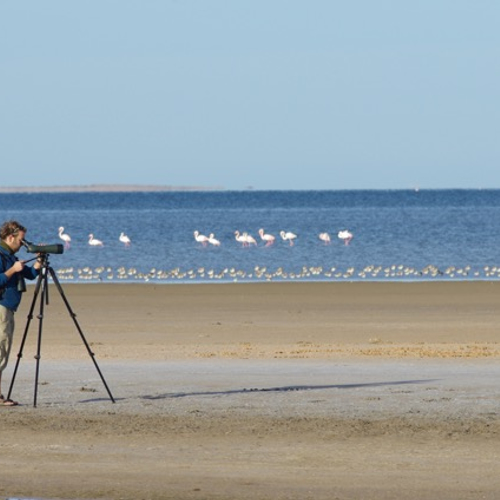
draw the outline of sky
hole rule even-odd
[[[0,186],[82,186],[98,184],[123,184],[236,189],[381,189],[500,188],[500,1],[494,0],[105,0],[0,0]]]

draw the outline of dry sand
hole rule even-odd
[[[0,497],[136,499],[455,499],[494,499],[500,494],[500,364],[500,282],[458,283],[284,283],[195,285],[109,284],[64,284],[64,292],[103,375],[101,379],[56,288],[51,284],[49,302],[44,311],[37,407],[33,407],[39,303],[35,307],[11,396],[23,403],[17,408],[0,408],[2,451],[0,455]],[[16,341],[2,389],[8,391],[34,291],[29,288],[17,317]],[[104,387],[107,382],[114,404]]]

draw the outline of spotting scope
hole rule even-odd
[[[28,253],[45,254],[62,254],[64,250],[64,246],[61,244],[46,244],[36,245],[26,240],[23,240],[22,243]]]

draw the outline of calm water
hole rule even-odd
[[[59,243],[58,228],[63,226],[72,239],[71,247],[62,254],[50,256],[50,263],[61,279],[75,282],[96,281],[138,281],[161,282],[319,280],[444,280],[499,279],[500,269],[500,190],[422,190],[418,191],[303,191],[64,193],[0,194],[2,219],[17,219],[29,228],[28,239],[36,243]],[[194,240],[194,230],[207,235],[212,232],[221,243],[219,247],[203,246]],[[257,246],[244,247],[235,240],[235,230],[251,233],[258,242]],[[266,248],[257,234],[260,227],[277,237],[274,245]],[[281,229],[297,234],[295,245],[291,247],[278,236]],[[337,232],[349,229],[355,237],[347,247],[337,236]],[[87,243],[90,232],[105,243],[103,247],[92,247]],[[123,230],[133,243],[127,248],[117,239]],[[328,232],[332,240],[330,245],[323,244],[317,236],[322,232]],[[20,258],[32,257],[21,250]]]

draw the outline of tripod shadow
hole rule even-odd
[[[437,379],[425,379],[420,380],[411,380],[350,384],[313,385],[297,385],[263,388],[255,388],[231,389],[223,391],[209,391],[189,392],[167,393],[156,395],[145,395],[140,398],[150,400],[169,399],[202,396],[210,396],[243,394],[261,392],[283,392],[302,391],[319,390],[342,389],[352,389],[372,387],[394,386],[403,385],[422,384],[436,381]]]

